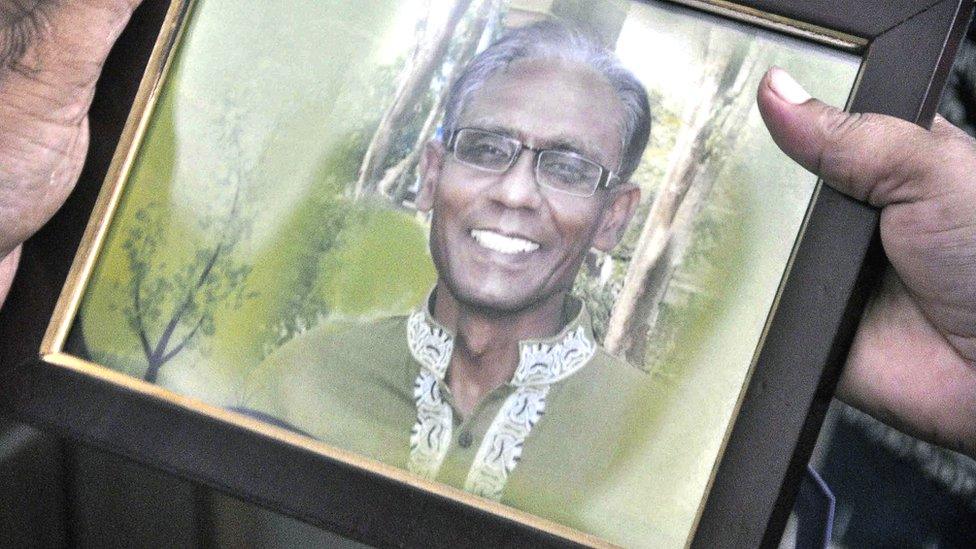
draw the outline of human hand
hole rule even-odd
[[[938,116],[931,132],[901,119],[875,114],[849,114],[811,98],[785,71],[773,68],[764,76],[758,91],[759,110],[774,140],[788,155],[841,192],[881,209],[880,232],[883,246],[891,265],[862,317],[838,389],[837,397],[911,434],[976,457],[976,141]]]
[[[46,223],[62,204],[78,179],[87,153],[88,138],[87,115],[97,79],[110,49],[140,0],[1,0],[0,5],[0,306],[4,299],[14,274],[20,245]]]

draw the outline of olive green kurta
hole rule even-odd
[[[609,355],[593,342],[585,309],[579,306],[579,313],[556,337],[522,344],[520,365],[512,382],[491,392],[467,418],[456,409],[443,377],[454,338],[423,310],[408,317],[389,318],[335,334],[317,328],[284,345],[262,365],[258,380],[243,406],[270,415],[325,442],[483,496],[559,522],[575,525],[574,512],[604,476],[623,440],[623,417],[634,409],[636,394],[650,382],[648,375]],[[421,422],[421,407],[435,411]],[[504,453],[508,463],[489,462]],[[487,435],[490,440],[478,456]]]

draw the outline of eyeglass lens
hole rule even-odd
[[[592,195],[599,183],[603,169],[597,164],[573,153],[551,150],[545,150],[540,152],[536,162],[536,176],[540,184],[568,193],[581,196]],[[461,129],[455,137],[454,152],[460,162],[488,171],[497,172],[504,172],[510,167],[519,151],[521,146],[518,141],[501,135],[475,129]]]

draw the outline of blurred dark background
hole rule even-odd
[[[0,547],[128,547],[357,546],[357,544],[117,456],[52,436],[0,415]],[[839,402],[833,402],[812,460],[837,497],[832,546],[838,547],[976,547],[976,462],[904,435]],[[91,111],[92,144],[86,168],[65,212],[90,211],[142,73],[131,69],[144,65],[167,4],[166,0],[145,0],[110,57]],[[25,246],[17,283],[0,315],[0,341],[6,357],[35,355],[40,343],[21,334],[43,332],[43,326],[14,325],[9,318],[24,318],[25,308],[51,309],[67,267],[39,253],[58,241],[77,242],[88,217],[61,212]],[[939,110],[944,117],[976,136],[976,26],[972,24],[953,69]]]

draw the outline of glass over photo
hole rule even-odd
[[[172,59],[73,324],[67,351],[172,392],[292,430],[367,459],[399,467],[405,476],[435,481],[624,546],[684,546],[694,527],[817,186],[817,179],[778,151],[760,120],[754,97],[761,77],[772,65],[785,68],[816,96],[841,107],[850,95],[860,65],[857,55],[665,2],[614,0],[413,0],[252,2],[246,11],[230,0],[196,1]]]

